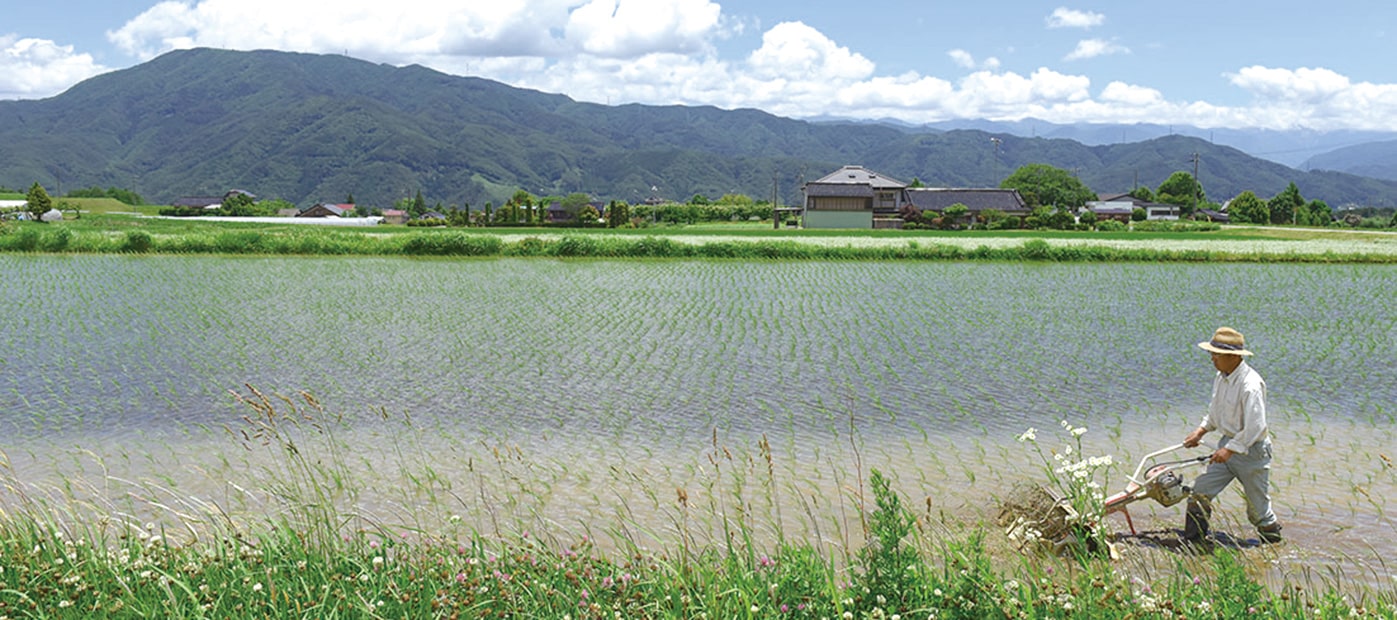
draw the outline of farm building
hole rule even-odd
[[[803,189],[805,195],[803,220],[805,228],[873,228],[875,218],[895,218],[906,201],[906,183],[856,165],[848,165],[815,181],[807,183]]]
[[[1132,209],[1137,207],[1145,210],[1147,220],[1177,220],[1180,215],[1180,207],[1172,204],[1152,202],[1138,199],[1127,193],[1116,193],[1114,194],[1099,194],[1099,202],[1113,203],[1120,202],[1126,202],[1130,204]],[[1089,207],[1094,203],[1087,203]]]
[[[970,217],[977,219],[987,211],[995,210],[1013,217],[1025,217],[1031,214],[1026,202],[1016,189],[982,188],[907,188],[909,206],[920,212],[932,211],[938,213],[944,213],[951,205],[962,204],[968,208]]]
[[[311,207],[300,212],[296,217],[344,217],[348,214],[354,211],[356,205],[348,204],[317,203]]]
[[[910,188],[900,181],[859,166],[845,166],[839,170],[806,185],[803,218],[805,228],[868,228],[901,227],[901,214],[907,209],[942,212],[953,204],[964,204],[972,216],[978,216],[986,211],[996,210],[1015,217],[1026,217],[1030,211],[1025,201],[1017,190],[992,188]]]

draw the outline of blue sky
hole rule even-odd
[[[43,2],[4,0],[0,7],[0,99],[32,99],[52,96],[87,77],[140,63],[168,50],[196,46],[334,53],[398,65],[417,63],[456,75],[473,75],[599,103],[685,104],[760,109],[790,117],[894,118],[914,123],[963,118],[1014,120],[1031,117],[1056,122],[1142,122],[1224,127],[1397,130],[1397,77],[1390,65],[1397,5],[1341,0],[1325,3],[1180,0],[1172,3],[991,1],[923,2],[884,0],[500,0],[457,2],[430,0],[340,0],[333,4],[301,0],[84,0]]]

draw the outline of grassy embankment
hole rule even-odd
[[[1357,232],[1322,229],[1289,231],[1261,228],[1235,228],[1198,232],[923,231],[773,230],[766,225],[746,223],[620,230],[539,228],[435,229],[384,226],[369,228],[195,221],[138,217],[106,203],[86,205],[84,217],[59,224],[11,223],[0,237],[0,251],[77,253],[250,254],[406,256],[526,256],[858,260],[964,260],[1304,262],[1397,263],[1397,240]]]
[[[45,489],[22,481],[5,461],[0,469],[6,499],[0,521],[0,617],[383,617],[984,618],[989,617],[1180,618],[1397,616],[1394,592],[1344,582],[1263,584],[1251,576],[1262,552],[1179,555],[1173,567],[1154,573],[1094,555],[1064,557],[994,553],[1004,537],[993,526],[949,523],[929,501],[925,513],[907,506],[878,470],[846,491],[862,510],[846,518],[867,543],[844,550],[782,530],[780,523],[757,523],[751,510],[784,488],[771,467],[772,453],[764,441],[753,454],[714,443],[710,458],[712,478],[704,488],[674,491],[672,542],[660,549],[643,548],[624,522],[590,524],[617,544],[605,552],[586,536],[565,540],[507,523],[484,535],[452,518],[433,526],[420,519],[392,523],[360,513],[354,501],[364,489],[337,434],[347,428],[309,396],[293,399],[250,393],[238,397],[250,408],[243,424],[228,433],[236,442],[267,457],[255,475],[228,482],[265,502],[261,515],[232,515],[217,503],[158,487],[109,495],[123,480],[101,480],[91,489],[78,480]],[[455,497],[426,471],[404,463],[401,483],[448,511]],[[166,516],[165,525],[144,524],[134,515],[149,510]],[[775,531],[777,542],[767,547],[756,541],[763,530]],[[705,543],[694,533],[705,528],[723,533]],[[497,455],[500,476],[516,455]],[[403,509],[402,515],[436,513]]]

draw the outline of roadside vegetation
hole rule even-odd
[[[772,466],[773,450],[764,440],[751,452],[721,444],[716,434],[708,455],[710,478],[701,488],[675,490],[663,501],[676,519],[662,546],[646,546],[625,523],[599,518],[585,533],[563,538],[556,532],[531,532],[525,521],[509,523],[509,498],[481,496],[504,521],[484,530],[449,513],[458,498],[411,458],[411,440],[404,446],[401,481],[424,505],[400,507],[398,521],[370,516],[355,504],[367,485],[352,465],[352,453],[340,437],[347,423],[309,395],[265,395],[251,388],[234,396],[245,407],[241,422],[227,427],[231,440],[266,458],[254,476],[228,481],[263,505],[260,516],[231,513],[218,503],[157,486],[129,493],[108,493],[125,482],[109,478],[90,488],[77,480],[53,489],[31,485],[0,460],[6,503],[0,523],[0,618],[171,617],[927,618],[1044,617],[1075,618],[1394,617],[1394,588],[1337,580],[1267,584],[1254,577],[1266,550],[1179,554],[1171,567],[1123,563],[1082,547],[1054,556],[1029,545],[1022,554],[1004,545],[1002,532],[991,525],[957,522],[942,505],[911,506],[893,489],[884,473],[872,468],[843,490],[860,509],[842,525],[856,531],[854,541],[842,548],[786,532],[781,522],[762,523],[748,507],[770,501],[785,488]],[[1069,494],[1094,490],[1096,459],[1077,456],[1044,460],[1044,477]],[[504,476],[528,469],[521,456],[507,450],[480,466]],[[405,420],[399,436],[410,437],[416,430]],[[1091,501],[1076,504],[1092,519]],[[704,529],[722,532],[712,539],[701,538]],[[146,522],[136,515],[152,512],[161,516]],[[1074,440],[1081,432],[1064,424]]]

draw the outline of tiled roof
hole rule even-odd
[[[919,210],[943,211],[948,207],[958,203],[963,204],[972,212],[983,211],[992,209],[1007,212],[1027,211],[1027,206],[1016,190],[989,188],[978,189],[974,188],[908,188],[907,194],[912,205]]]
[[[865,185],[877,189],[900,189],[907,187],[905,183],[857,165],[846,165],[840,169],[813,182],[810,184],[842,184]]]
[[[867,184],[853,184],[813,182],[806,185],[805,194],[809,197],[843,197],[872,198],[874,194],[873,188]]]
[[[223,197],[184,197],[176,200],[172,203],[172,206],[179,207],[188,207],[201,208],[213,205],[222,205]]]
[[[1097,214],[1128,215],[1133,213],[1135,206],[1131,201],[1096,201],[1088,202],[1086,205],[1090,211]]]

